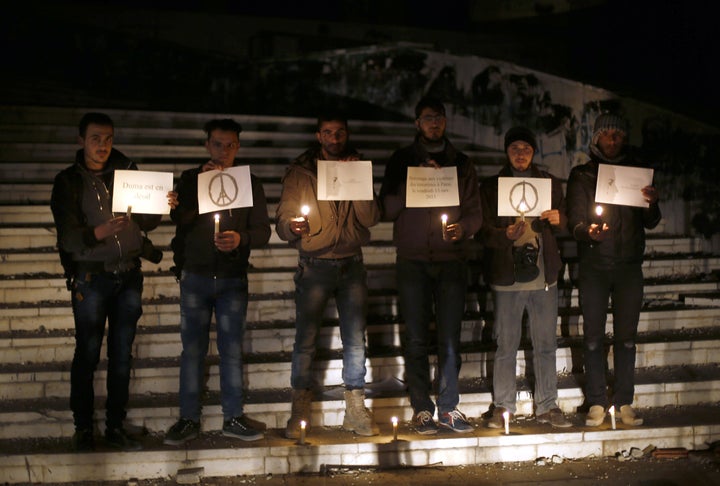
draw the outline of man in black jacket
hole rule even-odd
[[[159,224],[161,216],[137,214],[114,216],[111,210],[114,170],[137,170],[136,165],[112,147],[114,132],[113,122],[106,114],[88,113],[80,120],[78,141],[82,148],[77,152],[75,164],[61,171],[55,178],[51,199],[51,207],[57,229],[58,247],[71,294],[75,328],[75,351],[71,368],[71,385],[70,402],[74,420],[73,448],[77,451],[94,450],[94,397],[93,376],[99,361],[106,319],[108,323],[108,350],[106,420],[105,440],[111,446],[125,450],[138,450],[142,445],[128,435],[123,427],[128,399],[132,348],[138,320],[142,313],[141,302],[143,282],[140,261],[145,240],[141,232],[152,230]]]
[[[516,357],[522,333],[523,315],[527,310],[527,322],[533,347],[533,366],[535,374],[535,390],[534,397],[537,421],[557,427],[572,426],[558,406],[556,362],[558,293],[557,284],[561,263],[556,237],[566,226],[565,202],[560,181],[534,165],[532,159],[538,147],[534,134],[526,127],[513,127],[506,133],[504,143],[508,162],[495,177],[483,182],[481,192],[484,219],[481,234],[484,245],[485,280],[492,287],[495,300],[493,333],[497,343],[493,371],[493,413],[487,424],[492,428],[503,428],[504,422],[503,413],[507,411],[511,419],[516,411]],[[498,177],[551,178],[551,207],[543,211],[539,217],[498,216]],[[537,199],[530,201],[518,200],[519,203],[537,203]]]
[[[638,323],[643,301],[643,280],[642,265],[645,247],[645,230],[655,228],[661,219],[657,190],[652,185],[640,189],[648,208],[605,204],[599,205],[603,210],[600,216],[596,212],[595,196],[599,164],[643,166],[627,143],[628,123],[624,118],[611,114],[603,114],[596,118],[590,150],[590,162],[572,169],[568,182],[567,193],[569,229],[578,242],[579,258],[579,290],[583,319],[586,404],[590,406],[586,419],[586,426],[598,426],[604,422],[608,405],[604,351],[605,330],[609,299],[612,298],[614,380],[612,404],[619,412],[621,421],[627,425],[641,425],[642,420],[633,409],[636,341]]]
[[[204,361],[208,351],[211,316],[215,312],[218,350],[220,357],[221,405],[224,419],[222,430],[223,435],[249,441],[261,439],[263,424],[248,419],[243,413],[243,376],[242,347],[248,301],[248,285],[247,272],[250,249],[262,247],[268,242],[271,233],[264,191],[259,181],[251,175],[253,206],[199,214],[198,193],[198,177],[201,172],[229,169],[235,165],[235,156],[239,148],[240,124],[230,119],[210,120],[204,127],[207,136],[206,147],[212,159],[197,168],[187,170],[182,173],[176,192],[170,193],[177,198],[177,207],[171,211],[171,218],[176,224],[176,235],[172,242],[175,264],[180,283],[181,335],[183,346],[180,368],[180,418],[167,432],[163,443],[170,445],[180,445],[198,436],[200,430],[201,400],[204,378]]]

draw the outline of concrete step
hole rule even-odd
[[[636,367],[699,365],[715,364],[717,350],[720,345],[718,328],[679,332],[669,335],[665,333],[645,334],[638,337]],[[0,365],[0,399],[33,399],[69,396],[69,362],[49,362]],[[179,378],[179,358],[159,358],[135,359],[130,389],[133,394],[171,393],[176,390]],[[244,356],[247,389],[284,388],[290,383],[290,353],[251,353]],[[404,371],[404,362],[400,348],[377,348],[369,345],[368,352],[366,381],[377,382],[394,378],[402,379]],[[490,343],[465,343],[462,352],[463,366],[460,373],[461,378],[487,377],[492,368],[493,348]],[[327,386],[342,385],[342,352],[319,349],[313,369],[314,380]],[[558,373],[570,372],[581,366],[582,340],[576,338],[560,340],[557,352],[556,367]],[[219,390],[218,358],[211,355],[207,361],[207,386],[214,391]],[[532,365],[531,353],[525,345],[517,353],[516,375],[523,376]],[[96,396],[104,396],[105,364],[104,359],[96,373]],[[612,350],[609,349],[608,366],[612,370]],[[433,377],[435,372],[433,363],[431,367]],[[434,353],[430,362],[435,363]]]
[[[0,308],[0,364],[70,360],[72,356],[74,325],[71,308],[67,302],[53,305]],[[268,299],[253,296],[249,302],[247,327],[244,350],[248,353],[259,352],[268,353],[291,352],[294,336],[295,305],[292,292],[285,292]],[[181,349],[178,328],[180,319],[178,298],[157,302],[145,302],[139,324],[139,330],[135,340],[134,357],[141,358],[178,356]],[[719,312],[713,307],[693,307],[677,305],[650,305],[641,313],[638,326],[639,332],[670,332],[680,329],[707,329],[718,325]],[[399,347],[402,324],[398,322],[396,295],[377,293],[370,298],[368,305],[368,342],[371,347]],[[462,325],[461,342],[470,343],[483,339],[488,340],[492,322],[486,322],[486,318],[492,319],[491,313],[483,317],[477,294],[468,294],[467,303],[468,311]],[[557,337],[582,336],[583,319],[577,307],[563,308],[557,322]],[[320,330],[321,347],[327,349],[341,349],[336,309],[332,300],[325,312],[326,323]],[[610,313],[605,332],[612,334],[613,319]],[[211,354],[216,353],[213,345]]]
[[[720,370],[716,365],[654,368],[639,368],[636,373],[635,405],[639,408],[688,406],[720,401]],[[35,408],[28,408],[28,401],[24,399],[5,400],[0,410],[0,440],[16,438],[47,437],[71,437],[73,430],[72,413],[68,408],[67,397],[34,400]],[[170,392],[131,397],[128,409],[128,422],[156,433],[165,432],[178,417],[178,398],[176,389]],[[412,412],[403,381],[393,378],[384,381],[366,384],[365,392],[377,423],[389,423],[393,415],[401,421],[412,420]],[[288,387],[274,390],[249,390],[245,399],[245,412],[250,416],[265,423],[272,429],[284,427],[290,413],[290,391]],[[344,407],[342,387],[323,386],[315,390],[312,420],[313,425],[332,427],[342,425]],[[460,380],[461,402],[459,407],[468,417],[478,418],[487,412],[492,402],[491,379],[487,378]],[[561,375],[558,380],[558,405],[566,413],[571,414],[582,408],[584,399],[581,386],[582,375]],[[203,431],[220,430],[222,423],[219,392],[211,391],[205,394],[203,401]],[[517,416],[527,418],[533,416],[532,384],[526,377],[519,377],[517,384]],[[97,404],[96,419],[99,430],[104,422],[104,409],[100,399]]]
[[[720,307],[720,292],[713,290],[713,291],[681,293],[680,297],[683,302],[688,305],[705,306]]]
[[[132,453],[119,453],[101,446],[97,452],[82,454],[58,452],[67,447],[67,441],[11,441],[13,453],[0,456],[0,480],[9,483],[46,483],[164,478],[175,477],[179,472],[199,467],[198,473],[205,476],[267,475],[318,472],[328,465],[339,467],[379,466],[384,467],[454,465],[523,461],[556,456],[566,459],[612,456],[631,449],[682,447],[691,450],[705,449],[720,436],[718,415],[711,406],[659,407],[645,410],[646,423],[639,427],[618,426],[615,431],[608,424],[595,428],[577,426],[562,431],[552,430],[531,420],[513,424],[508,436],[501,430],[484,428],[480,422],[473,432],[462,435],[444,432],[434,436],[419,436],[404,421],[398,428],[397,440],[393,440],[392,428],[389,422],[381,424],[381,435],[370,438],[362,438],[334,427],[316,427],[309,432],[303,446],[282,437],[280,429],[270,429],[263,440],[250,443],[243,443],[223,437],[218,432],[205,433],[202,438],[180,448],[163,446],[159,435],[148,436],[143,441],[145,450]],[[572,419],[581,423],[582,416]]]

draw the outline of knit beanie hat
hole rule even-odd
[[[629,129],[628,121],[621,116],[609,113],[605,113],[598,116],[595,121],[593,132],[592,145],[595,145],[601,132],[611,129],[615,129],[624,132],[627,137]]]
[[[519,126],[511,128],[506,132],[504,140],[504,148],[506,153],[508,148],[513,142],[520,140],[528,143],[532,147],[534,152],[537,152],[537,144],[535,136],[532,131],[525,127]]]

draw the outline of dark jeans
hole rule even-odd
[[[587,404],[608,407],[604,345],[606,322],[609,298],[612,298],[613,333],[614,382],[612,403],[616,408],[633,403],[637,328],[643,301],[643,277],[641,264],[627,264],[600,268],[581,262],[579,283],[580,301],[583,316],[584,354],[586,385],[585,395]]]
[[[72,302],[75,324],[75,337],[76,345],[71,370],[71,386],[70,405],[73,412],[75,428],[80,429],[93,428],[94,401],[93,377],[99,361],[105,329],[106,319],[108,324],[107,355],[108,364],[107,377],[106,427],[111,428],[121,427],[126,416],[132,356],[132,348],[138,321],[142,313],[141,300],[143,285],[143,276],[139,268],[119,274],[109,273],[83,273],[74,279],[72,293]]]
[[[433,305],[437,335],[437,349],[439,380],[437,407],[440,414],[454,410],[459,402],[458,378],[461,365],[461,359],[459,350],[461,325],[465,307],[465,295],[467,283],[467,265],[460,261],[433,262],[415,261],[397,258],[397,280],[401,313],[405,322],[404,353],[406,378],[413,412],[427,411],[434,415],[435,407],[430,397],[431,389],[429,362],[431,347],[430,325],[433,317]]]
[[[220,376],[221,404],[224,420],[230,420],[243,415],[243,372],[242,347],[248,301],[248,284],[246,276],[234,278],[218,278],[206,277],[183,271],[180,279],[181,301],[181,336],[183,348],[180,366],[180,416],[198,422],[201,415],[200,398],[204,388],[205,366],[204,362],[208,351],[210,326],[213,309],[216,317],[217,337],[217,347],[220,358]]]
[[[291,386],[295,389],[308,389],[312,387],[312,363],[315,355],[317,338],[325,309],[330,298],[334,296],[338,312],[339,325],[343,349],[343,381],[347,389],[364,389],[366,370],[365,364],[366,356],[365,337],[367,302],[367,278],[362,256],[358,256],[341,259],[323,259],[300,257],[297,271],[294,277],[296,288],[295,296],[296,308],[296,334],[292,357]]]

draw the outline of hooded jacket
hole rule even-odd
[[[642,263],[645,250],[645,229],[652,229],[661,221],[661,212],[657,202],[646,208],[606,204],[602,204],[604,209],[601,221],[595,214],[595,196],[599,163],[606,163],[641,167],[645,165],[632,153],[628,147],[621,158],[613,161],[604,161],[598,150],[591,150],[589,162],[573,168],[569,176],[567,188],[568,228],[578,243],[580,262],[608,268],[616,264]],[[588,231],[591,224],[601,222],[606,223],[610,231],[608,237],[601,242],[592,240],[589,236]]]
[[[282,192],[277,212],[276,230],[280,238],[299,250],[300,255],[324,259],[338,259],[361,254],[361,247],[370,241],[370,228],[378,223],[380,214],[376,201],[337,201],[317,200],[317,160],[322,158],[320,146],[306,150],[288,168],[282,180]],[[298,236],[289,229],[291,220],[301,215],[300,210],[303,205],[309,206],[308,222],[310,227],[308,235]],[[350,149],[348,155],[357,155],[356,150]]]
[[[176,225],[176,234],[171,243],[174,254],[175,274],[179,277],[183,269],[205,277],[234,278],[246,275],[249,263],[250,249],[264,246],[269,240],[271,232],[265,196],[262,186],[255,176],[251,175],[253,206],[249,207],[222,210],[199,215],[197,194],[198,188],[198,176],[201,172],[203,166],[183,171],[177,185],[178,205],[170,214],[172,220]],[[220,231],[235,231],[242,237],[239,246],[231,252],[221,252],[214,245],[214,214],[220,215]]]
[[[398,257],[411,260],[428,261],[448,261],[463,260],[470,256],[471,249],[469,241],[482,225],[482,213],[479,194],[477,176],[473,165],[466,155],[458,150],[446,138],[443,152],[429,154],[416,136],[414,144],[395,151],[387,165],[380,194],[383,211],[383,220],[394,221],[393,238]],[[406,207],[406,184],[408,167],[417,167],[432,158],[443,167],[457,167],[459,205],[450,207],[412,208]],[[460,224],[463,230],[463,240],[454,242],[442,240],[441,214],[447,214],[449,223]]]
[[[115,170],[137,170],[137,166],[120,152],[113,148],[103,171],[93,172],[86,168],[84,160],[84,149],[77,150],[75,163],[57,174],[55,178],[51,198],[51,208],[57,229],[57,244],[65,271],[66,277],[72,278],[79,267],[91,271],[105,271],[109,272],[124,271],[140,267],[139,259],[143,243],[143,231],[149,231],[158,226],[162,215],[131,214],[131,223],[126,229],[104,240],[96,240],[94,232],[95,227],[113,218],[112,207],[112,193]]]
[[[491,285],[509,286],[515,283],[513,253],[513,241],[506,237],[506,228],[510,225],[515,223],[515,217],[498,217],[498,177],[513,177],[512,167],[508,164],[501,169],[498,175],[487,179],[482,184],[480,190],[484,217],[482,229],[478,235],[485,248],[483,255],[484,271],[483,275],[486,282]],[[556,236],[565,232],[567,221],[565,200],[560,180],[532,164],[528,170],[527,178],[551,178],[551,208],[560,210],[560,226],[552,226],[548,222],[537,219],[533,222],[533,229],[542,235],[542,243],[545,283],[551,285],[557,282],[562,263]]]

